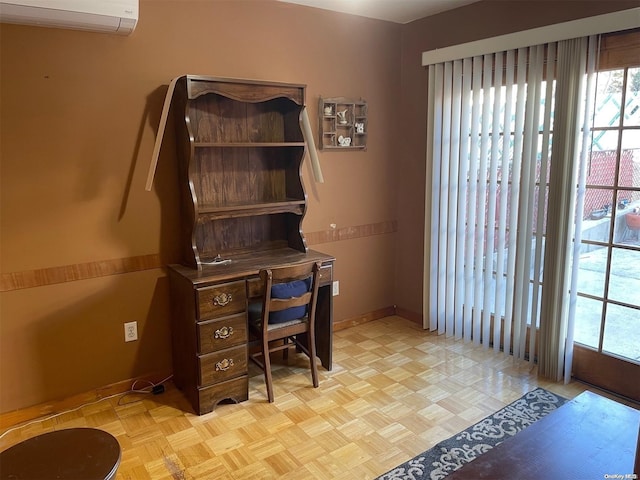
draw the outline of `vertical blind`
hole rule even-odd
[[[508,352],[533,362],[536,348],[536,329],[540,326],[543,297],[543,275],[549,278],[550,272],[559,277],[549,289],[560,288],[559,298],[564,299],[571,289],[566,275],[572,255],[552,260],[563,264],[545,265],[549,188],[550,183],[562,191],[562,203],[575,198],[579,155],[578,134],[586,111],[581,100],[557,102],[556,91],[582,93],[588,44],[593,45],[595,39],[575,39],[429,65],[427,152],[431,190],[430,221],[425,239],[430,256],[425,281],[429,288],[425,313],[425,326],[439,333]],[[554,240],[571,244],[573,210],[552,203],[554,221],[565,222],[569,227]],[[563,330],[554,325],[548,338],[560,339],[566,332],[567,321]],[[558,113],[565,123],[560,136],[554,134]],[[552,152],[557,163],[563,165],[553,183]]]
[[[544,279],[545,295],[542,305],[542,317],[545,321],[540,323],[539,369],[543,375],[558,380],[563,378],[568,382],[570,378],[573,355],[573,334],[577,289],[581,225],[587,174],[587,160],[590,148],[590,127],[592,123],[592,107],[595,102],[594,94],[596,63],[596,37],[560,42],[558,57],[555,131],[552,157],[556,160],[551,166],[549,203],[554,206],[549,213]]]

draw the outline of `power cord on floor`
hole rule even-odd
[[[111,395],[89,402],[83,404],[77,407],[42,418],[35,419],[26,423],[9,428],[0,435],[0,440],[8,434],[12,432],[31,425],[49,420],[68,413],[74,412],[89,405],[93,405],[106,400],[120,396],[121,397],[118,401],[118,406],[127,405],[141,401],[141,399],[137,399],[126,403],[122,403],[123,398],[132,394],[147,394],[151,393],[156,395],[164,392],[164,384],[174,376],[170,375],[161,381],[155,383],[145,380],[135,380],[128,391]],[[136,388],[137,383],[143,381],[149,384],[141,389]]]
[[[125,403],[122,403],[122,401],[127,395],[134,394],[147,394],[151,393],[157,395],[163,393],[165,389],[164,384],[174,376],[170,375],[164,379],[160,381],[155,383],[145,380],[138,380],[134,381],[129,391],[123,393],[121,399],[119,399],[118,404],[119,406],[140,401],[140,399]],[[135,387],[139,382],[144,382],[149,385],[139,389]]]

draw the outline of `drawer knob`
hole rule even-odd
[[[232,300],[232,295],[227,293],[221,293],[220,295],[216,295],[213,300],[213,304],[216,306],[225,306],[229,304]]]
[[[233,327],[229,327],[225,326],[215,331],[214,336],[215,339],[226,339],[230,337],[234,332]]]
[[[218,371],[225,371],[234,366],[234,362],[233,359],[226,359],[226,358],[221,361],[216,363],[215,370]]]

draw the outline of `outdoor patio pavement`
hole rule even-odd
[[[609,303],[603,346],[604,351],[635,360],[640,362],[640,310],[630,308]],[[640,250],[614,248],[612,254],[612,264],[609,287],[609,299],[629,304],[640,305]],[[581,256],[579,268],[579,291],[602,297],[605,287],[605,270],[608,251],[607,248],[598,248],[585,253]],[[579,296],[576,309],[575,341],[596,348],[598,344],[601,318],[602,302]],[[640,239],[627,237],[622,245],[640,247]]]

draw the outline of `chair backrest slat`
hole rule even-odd
[[[279,283],[288,282],[294,280],[307,278],[313,274],[313,270],[314,262],[301,264],[289,265],[280,267],[272,268],[272,277],[275,283]]]
[[[308,292],[298,297],[294,297],[287,299],[281,299],[271,298],[269,306],[269,309],[271,312],[284,310],[289,308],[308,305],[310,302],[311,296],[311,292]]]

